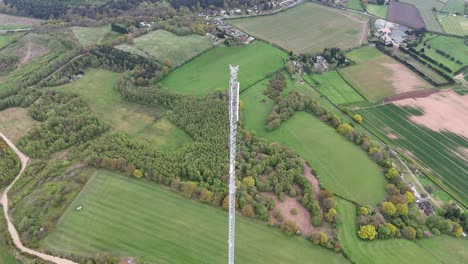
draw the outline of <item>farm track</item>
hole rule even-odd
[[[29,158],[20,151],[4,134],[0,132],[0,135],[3,139],[18,156],[21,162],[21,168],[19,173],[13,181],[5,190],[1,196],[0,202],[3,206],[5,218],[7,220],[8,230],[16,247],[22,252],[33,255],[46,261],[49,261],[58,264],[78,264],[69,260],[54,256],[45,254],[31,249],[24,246],[21,241],[18,233],[16,229],[10,219],[8,212],[9,207],[8,206],[8,192],[14,184],[20,177],[24,171],[27,165]]]

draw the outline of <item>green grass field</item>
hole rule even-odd
[[[347,8],[356,10],[361,11],[363,10],[361,3],[361,1],[359,0],[348,0],[346,4],[346,6]]]
[[[401,1],[406,3],[411,4],[418,8],[419,12],[421,16],[422,17],[427,29],[431,31],[443,33],[444,32],[435,15],[432,9],[435,8],[440,11],[444,6],[445,4],[437,0],[401,0]]]
[[[455,134],[447,132],[436,132],[424,127],[412,123],[408,118],[420,110],[414,108],[400,107],[390,104],[380,106],[357,110],[357,113],[361,114],[366,122],[363,124],[370,129],[376,131],[385,136],[391,131],[398,137],[386,138],[393,145],[398,146],[411,152],[411,156],[421,163],[427,168],[446,186],[466,203],[468,202],[468,194],[466,191],[468,187],[468,183],[465,176],[468,169],[468,164],[454,150],[460,148],[468,148],[468,141],[464,138]]]
[[[368,4],[366,10],[369,13],[375,16],[385,19],[387,18],[388,10],[388,5],[382,5]]]
[[[464,40],[459,38],[450,37],[442,36],[438,36],[428,41],[428,44],[432,47],[443,51],[460,60],[463,64],[468,64],[468,46],[464,44]]]
[[[464,36],[468,35],[468,18],[464,18],[464,17],[460,15],[459,16],[455,16],[448,14],[444,14],[440,13],[438,14],[437,15],[437,19],[446,33],[455,35]]]
[[[207,49],[213,46],[213,43],[205,36],[194,35],[182,36],[178,36],[170,32],[163,30],[157,30],[159,31],[154,31],[139,37],[134,40],[134,44],[136,49],[144,52],[152,56],[161,61],[168,59],[173,66],[177,66],[192,58]]]
[[[432,86],[410,70],[392,58],[382,53],[374,47],[369,46],[354,50],[347,54],[348,58],[356,62],[355,65],[339,70],[342,76],[355,88],[369,100],[378,100],[401,93],[428,88],[432,88]]]
[[[308,2],[299,6],[274,15],[250,18],[230,20],[228,22],[252,35],[273,43],[287,50],[297,53],[316,53],[321,52],[324,48],[337,47],[344,49],[348,49],[357,46],[367,40],[366,35],[368,18],[355,13],[347,12]]]
[[[0,49],[4,48],[5,47],[16,40],[23,35],[25,34],[23,33],[6,33],[4,34],[0,34]]]
[[[445,0],[446,3],[444,7],[441,11],[453,13],[458,13],[462,15],[464,14],[465,10],[465,1],[463,0]]]
[[[444,72],[450,76],[454,75],[452,74],[463,67],[463,65],[458,64],[454,61],[452,61],[448,58],[442,55],[437,53],[435,49],[431,48],[432,49],[429,49],[421,44],[414,49],[421,50],[419,49],[424,48],[424,54],[435,60],[435,61],[443,63],[446,66],[452,70],[452,73],[450,73],[445,70],[437,65],[431,64],[443,72]],[[431,63],[430,62],[426,60],[427,63]],[[422,57],[420,58],[424,60]]]
[[[114,130],[125,132],[132,136],[145,140],[165,150],[171,150],[179,147],[187,143],[191,142],[191,138],[185,132],[174,125],[164,117],[166,109],[149,106],[145,106],[125,101],[115,89],[119,73],[116,73],[100,69],[94,69],[86,72],[85,77],[72,83],[50,89],[80,94],[88,101],[92,109],[100,119],[111,125]]]
[[[466,250],[468,247],[468,239],[457,239],[446,235],[442,235],[444,236],[435,237],[428,239],[419,240],[415,242],[429,252],[434,256],[445,263],[465,263],[468,259],[468,251]]]
[[[367,100],[363,97],[344,81],[339,74],[335,71],[330,71],[322,74],[315,74],[310,77],[314,80],[317,89],[334,103],[339,105],[346,104],[350,104]]]
[[[103,252],[110,253],[120,256],[135,256],[146,262],[166,264],[175,263],[224,263],[227,258],[227,214],[224,210],[192,200],[187,199],[158,185],[126,177],[116,173],[99,170],[90,180],[59,221],[53,232],[45,238],[44,244],[45,248],[81,255],[90,255]],[[236,220],[236,263],[262,264],[271,263],[347,263],[346,259],[341,255],[315,245],[300,237],[289,237],[281,233],[279,229],[239,216]],[[83,205],[83,210],[78,211],[74,208]]]
[[[71,27],[72,30],[75,35],[75,37],[79,40],[80,44],[84,46],[96,44],[100,43],[103,38],[112,31],[110,25],[105,25],[107,26],[95,27]]]
[[[384,187],[385,179],[376,164],[372,162],[362,150],[337,133],[330,127],[311,115],[300,111],[273,132],[267,132],[265,128],[265,122],[274,105],[263,93],[265,86],[255,86],[241,94],[241,99],[244,103],[243,117],[246,127],[271,142],[279,142],[292,148],[316,170],[320,181],[323,186],[339,194],[364,204],[373,205],[378,203],[385,195]]]
[[[449,262],[444,259],[446,261],[441,262],[437,257],[433,256],[433,252],[425,249],[414,242],[403,239],[380,240],[374,241],[362,241],[357,235],[356,206],[351,203],[338,198],[337,212],[339,212],[341,221],[338,225],[338,236],[344,247],[344,251],[348,254],[351,260],[356,263],[392,264],[397,263],[425,264],[436,263],[462,263],[464,262]],[[454,255],[465,254],[450,250],[446,253],[453,252]],[[436,246],[443,246],[436,239],[435,241]],[[451,261],[457,257],[450,257]],[[463,245],[462,242],[456,245]],[[433,239],[427,239],[428,242]]]
[[[227,89],[230,76],[229,69],[229,65],[239,65],[238,79],[242,90],[253,84],[264,77],[269,73],[279,69],[284,65],[283,59],[288,58],[288,54],[275,47],[263,42],[255,41],[245,46],[237,47],[227,47],[223,46],[212,49],[172,72],[160,82],[162,86],[171,90],[181,93],[202,96],[214,91]]]

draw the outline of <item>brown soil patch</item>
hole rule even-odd
[[[27,131],[33,127],[38,122],[29,117],[28,113],[28,109],[16,107],[14,107],[1,111],[0,112],[0,132],[2,132],[10,139],[15,142],[24,135],[25,135]]]
[[[312,171],[310,166],[303,160],[304,169],[303,176],[307,178],[310,182],[312,186],[315,196],[316,199],[319,200],[319,195],[321,190],[319,182],[316,176],[312,174]]]
[[[387,133],[386,136],[391,139],[398,139],[398,136],[396,134],[392,133]]]
[[[386,103],[397,101],[409,98],[420,98],[427,97],[431,95],[439,92],[441,90],[435,89],[425,89],[427,90],[422,90],[412,91],[385,98],[384,101]]]
[[[137,264],[138,262],[139,261],[135,258],[131,257],[123,257],[119,260],[119,264]]]
[[[20,25],[25,26],[30,26],[37,25],[43,22],[43,20],[33,18],[25,17],[15,16],[4,14],[0,14],[0,25],[5,26],[16,26]]]
[[[15,51],[15,54],[20,58],[20,65],[22,65],[26,64],[30,62],[36,58],[46,54],[49,50],[48,48],[34,43],[30,40],[28,43]]]
[[[452,150],[453,153],[460,158],[466,161],[467,163],[468,161],[468,148],[465,148],[461,147],[459,148],[455,149],[457,150]]]
[[[468,116],[468,95],[463,96],[459,95],[452,91],[447,91],[434,94],[428,97],[406,99],[394,102],[395,105],[402,106],[407,106],[420,108],[424,111],[424,115],[420,116],[411,116],[410,120],[414,123],[424,126],[434,131],[440,132],[447,131],[457,134],[466,138],[468,138],[468,122],[464,122]]]
[[[410,71],[404,66],[399,63],[381,63],[382,66],[393,72],[390,77],[389,75],[386,79],[391,82],[396,94],[404,93],[421,89],[425,88],[426,83],[423,81],[411,71]]]

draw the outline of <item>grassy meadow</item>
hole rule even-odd
[[[101,69],[93,69],[86,72],[83,78],[69,84],[51,88],[50,89],[79,94],[83,96],[89,103],[92,109],[100,119],[111,125],[113,130],[126,132],[131,136],[139,138],[157,146],[165,150],[170,150],[175,149],[187,143],[191,142],[191,138],[185,132],[174,125],[164,117],[166,109],[160,107],[146,106],[125,101],[115,89],[119,74],[114,72]]]
[[[160,61],[169,60],[173,66],[177,66],[192,58],[207,49],[213,46],[213,43],[205,36],[196,35],[178,36],[170,32],[163,30],[157,30],[141,36],[135,39],[134,40],[134,47],[137,51],[135,52],[143,52],[154,57]]]
[[[339,212],[341,221],[338,225],[338,236],[343,246],[345,251],[353,262],[358,263],[390,264],[399,263],[423,264],[442,263],[464,263],[462,262],[452,262],[465,254],[464,252],[455,252],[455,250],[447,247],[451,244],[444,245],[439,237],[421,240],[425,246],[420,246],[420,240],[418,243],[403,239],[380,240],[374,241],[363,241],[357,235],[356,209],[355,205],[342,199],[338,199],[337,210]],[[466,243],[460,239],[456,239],[452,238],[450,242],[456,244],[458,249]],[[443,261],[437,256],[433,256],[439,254],[443,257]],[[447,248],[447,252],[442,252],[442,248]],[[432,249],[436,249],[440,252],[434,253]],[[446,256],[451,253],[454,256]]]
[[[431,88],[432,86],[410,70],[392,58],[382,53],[375,48],[370,46],[354,50],[348,53],[347,57],[357,63],[355,65],[339,70],[342,76],[355,88],[369,100],[378,100],[401,93],[416,90]],[[411,83],[408,79],[411,78]]]
[[[313,84],[317,89],[334,103],[338,105],[350,104],[367,100],[363,97],[344,81],[339,74],[335,71],[330,71],[322,74],[313,74],[311,77],[314,83]]]
[[[223,46],[214,48],[198,57],[172,72],[159,83],[164,87],[177,92],[191,95],[202,96],[217,90],[227,90],[230,77],[229,65],[239,65],[238,79],[240,83],[241,90],[245,89],[256,82],[266,77],[268,73],[275,71],[284,66],[283,60],[288,58],[288,54],[273,46],[261,41],[255,41],[248,45],[240,47],[227,47]]]
[[[359,0],[348,0],[346,3],[346,7],[350,9],[361,11],[363,10],[363,8],[361,4],[361,1]]]
[[[95,27],[71,27],[71,29],[75,35],[75,36],[79,41],[81,45],[86,46],[100,43],[101,41],[106,35],[111,33],[111,29],[110,25],[105,25],[107,26]]]
[[[28,114],[28,108],[12,107],[5,110],[0,111],[0,131],[6,135],[11,141],[15,142],[27,133],[28,130],[32,128],[36,124],[40,122],[33,120]]]
[[[187,199],[158,185],[126,177],[116,173],[98,170],[59,220],[55,230],[43,240],[45,248],[80,255],[91,255],[104,252],[122,256],[136,256],[142,261],[154,263],[223,263],[227,258],[227,211],[192,200]],[[236,226],[236,263],[262,264],[271,263],[348,263],[342,255],[314,245],[302,238],[285,236],[279,229],[238,216]],[[80,212],[74,209],[80,205],[84,206]]]
[[[381,18],[385,19],[387,18],[388,10],[388,5],[382,5],[368,4],[366,8],[366,10],[368,13]]]
[[[410,153],[412,158],[414,158],[427,168],[446,186],[466,203],[468,202],[468,195],[466,191],[468,187],[468,183],[465,176],[468,169],[468,165],[454,149],[463,148],[468,148],[468,141],[464,138],[458,135],[448,132],[437,132],[413,123],[409,119],[410,115],[419,114],[417,108],[399,107],[393,104],[384,105],[356,110],[365,120],[364,126],[387,137],[387,141],[392,145],[397,146]],[[397,136],[388,137],[389,131]]]
[[[442,27],[446,33],[456,35],[462,36],[466,36],[468,33],[468,19],[460,15],[456,16],[454,16],[449,14],[438,13],[437,18]]]
[[[463,39],[451,37],[443,36],[438,36],[430,39],[427,43],[433,48],[439,49],[461,61],[461,62],[468,65],[468,51],[467,47],[464,43]]]
[[[357,46],[366,40],[367,24],[368,18],[357,14],[336,9],[313,3],[307,2],[299,6],[274,15],[230,20],[228,22],[254,36],[273,43],[287,50],[297,53],[316,53],[321,52],[324,48],[337,47],[344,49],[348,49]]]
[[[429,252],[434,256],[441,260],[445,263],[465,263],[468,259],[468,251],[466,250],[468,247],[468,239],[457,239],[453,237],[446,235],[441,235],[443,236],[433,237],[429,239],[425,239],[416,241],[416,243]]]

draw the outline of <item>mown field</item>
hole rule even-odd
[[[100,43],[106,34],[110,34],[111,33],[111,29],[110,25],[105,25],[107,26],[95,27],[71,27],[71,29],[75,35],[75,37],[79,40],[80,44],[84,46],[96,44]]]
[[[198,57],[172,72],[159,83],[164,87],[174,91],[186,94],[201,96],[205,95],[216,90],[227,90],[230,77],[229,65],[239,65],[238,79],[242,90],[262,79],[269,73],[277,70],[284,65],[283,59],[288,58],[288,54],[275,47],[263,42],[255,41],[243,47],[227,47],[223,46],[214,48]]]
[[[115,89],[119,74],[101,69],[94,69],[86,72],[83,78],[72,83],[61,86],[50,88],[50,89],[79,94],[83,96],[89,103],[92,109],[100,119],[111,125],[115,131],[122,131],[127,133],[131,136],[139,138],[155,145],[165,150],[170,150],[175,149],[187,143],[191,142],[191,138],[185,132],[174,125],[164,117],[166,109],[150,106],[145,106],[125,101]]]
[[[348,58],[356,62],[356,65],[339,70],[342,76],[355,88],[369,100],[376,100],[402,93],[422,89],[431,88],[431,85],[407,68],[392,58],[382,53],[375,48],[370,46],[354,50],[347,54]]]
[[[446,186],[466,203],[468,199],[466,175],[468,171],[468,165],[458,153],[457,149],[462,148],[468,148],[468,141],[464,138],[458,135],[448,132],[436,132],[427,128],[415,124],[410,121],[409,117],[414,114],[421,115],[420,111],[414,108],[403,107],[399,107],[393,104],[389,104],[380,106],[357,110],[356,112],[362,115],[365,121],[364,125],[373,130],[387,137],[388,142],[405,150],[409,151],[408,155],[421,163]],[[397,135],[395,136],[388,136],[389,133]]]
[[[192,58],[207,49],[213,46],[213,43],[205,36],[196,35],[178,36],[170,32],[163,30],[157,30],[141,36],[135,39],[133,48],[136,53],[142,52],[150,55],[161,61],[168,60],[173,66],[177,66]]]
[[[466,247],[466,240],[458,239],[447,237],[437,237],[423,240],[416,242],[418,243],[403,239],[380,240],[371,242],[361,240],[357,235],[356,206],[349,202],[338,199],[337,211],[339,212],[341,220],[338,226],[338,236],[344,247],[344,251],[348,254],[351,260],[356,263],[394,264],[395,263],[427,264],[434,263],[464,263],[457,260],[463,259],[466,260],[466,251],[461,248]],[[448,244],[445,244],[445,239],[450,240]],[[452,245],[456,246],[453,248],[449,247]],[[458,248],[462,249],[459,251],[455,250]]]
[[[388,11],[388,5],[382,5],[368,4],[366,10],[369,13],[373,15],[384,19],[387,17]]]
[[[350,104],[367,100],[363,97],[344,81],[339,74],[335,71],[330,71],[322,74],[314,74],[310,77],[314,82],[316,89],[317,89],[334,103],[339,105],[346,104]]]
[[[460,15],[459,16],[455,16],[448,14],[437,13],[437,19],[446,33],[456,35],[463,36],[468,35],[468,19]]]
[[[129,178],[116,173],[99,170],[90,180],[59,221],[53,232],[45,238],[44,244],[45,248],[81,255],[90,255],[104,252],[122,256],[137,256],[142,261],[154,263],[223,263],[227,258],[227,214],[224,210],[192,200],[187,199],[158,185]],[[347,263],[346,259],[341,255],[315,245],[300,237],[288,237],[275,228],[238,216],[236,226],[236,263],[262,264],[271,263]],[[74,209],[80,205],[84,206],[80,212]]]
[[[271,16],[267,16],[230,20],[228,22],[252,35],[273,43],[287,50],[297,53],[317,53],[321,51],[325,48],[336,47],[347,49],[357,46],[367,40],[367,24],[368,18],[364,16],[350,12],[347,12],[308,2],[299,6]]]
[[[436,32],[440,32],[442,33],[444,32],[435,15],[433,11],[433,8],[440,10],[444,7],[444,3],[441,2],[437,0],[403,0],[401,1],[413,5],[418,8],[419,12],[421,15],[428,30]]]

